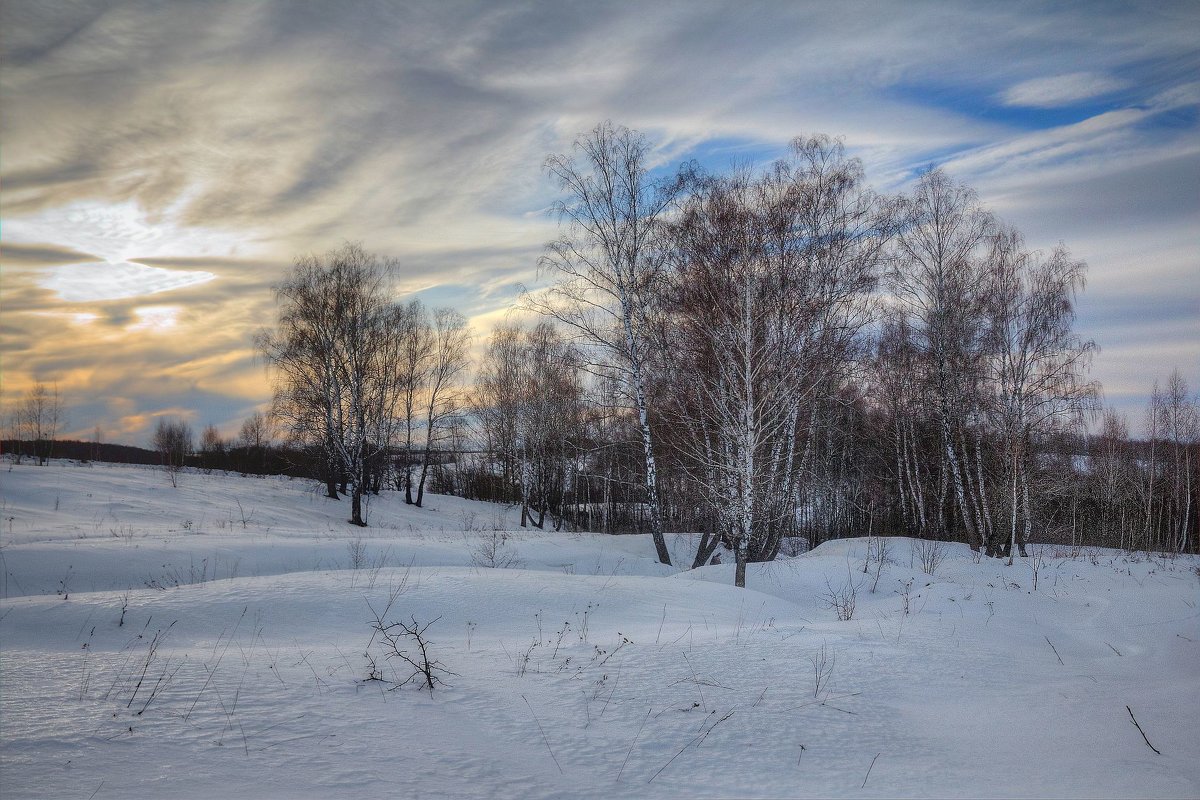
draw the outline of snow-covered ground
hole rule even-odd
[[[0,788],[3,797],[565,797],[1027,796],[1200,797],[1200,561],[1152,559],[1109,551],[1060,552],[1048,547],[1010,567],[949,544],[931,576],[910,540],[893,539],[879,574],[862,572],[869,544],[863,538],[829,543],[799,557],[751,567],[745,592],[732,587],[732,564],[682,572],[656,564],[647,537],[514,531],[514,510],[435,495],[420,511],[390,495],[372,500],[368,530],[346,525],[347,503],[326,500],[311,482],[186,473],[176,489],[155,469],[57,462],[47,467],[20,465],[0,474]],[[446,683],[429,693],[412,684],[389,691],[410,674],[370,629],[375,616],[422,625]],[[829,604],[857,586],[849,620]],[[680,536],[672,542],[683,563],[690,541]],[[384,681],[370,679],[369,649]]]

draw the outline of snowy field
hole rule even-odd
[[[0,476],[0,792],[5,798],[320,797],[648,797],[959,796],[1198,797],[1200,789],[1200,562],[1094,550],[1072,553],[1046,546],[1010,567],[946,544],[930,575],[914,542],[893,539],[881,564],[865,538],[833,542],[796,558],[750,567],[747,591],[733,589],[731,563],[683,572],[656,564],[648,537],[510,531],[519,517],[510,508],[434,495],[421,511],[391,496],[371,500],[369,529],[347,526],[348,501],[328,501],[312,482],[184,473],[177,489],[156,469],[57,462],[48,467],[16,466]],[[400,683],[411,673],[370,627],[375,616],[425,627],[430,657],[444,665],[444,684],[431,692]],[[691,563],[686,536],[672,541],[681,562]]]

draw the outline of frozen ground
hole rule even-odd
[[[369,530],[346,525],[347,504],[324,500],[310,482],[185,473],[174,490],[160,472],[143,468],[59,463],[0,472],[0,792],[5,798],[316,797],[1040,796],[1200,797],[1200,561],[1151,559],[1110,551],[1060,552],[1049,548],[1010,567],[949,545],[931,576],[909,540],[893,540],[879,575],[862,571],[869,543],[861,539],[829,543],[803,556],[751,568],[746,592],[733,589],[731,564],[682,573],[656,564],[647,538],[509,531],[517,516],[501,507],[435,495],[418,511],[389,496],[372,501]],[[449,672],[434,693],[368,678],[372,619],[394,596],[384,620],[426,623],[431,653]],[[408,677],[377,639],[370,649],[386,682]],[[854,614],[843,621],[826,600],[856,584]]]

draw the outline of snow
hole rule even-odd
[[[310,481],[184,473],[176,490],[157,469],[55,462],[46,467],[20,465],[0,474],[0,785],[4,797],[654,797],[955,796],[1194,797],[1200,795],[1200,559],[1047,547],[1009,567],[949,544],[934,575],[925,574],[910,540],[894,539],[878,579],[863,571],[867,539],[831,541],[804,555],[749,568],[747,591],[734,589],[732,562],[685,572],[655,563],[650,537],[514,531],[519,510],[436,495],[420,510],[389,494],[371,500],[367,530],[346,525],[349,503],[326,500]],[[451,672],[434,692],[365,680],[372,608],[381,612],[397,591],[388,619],[427,622],[432,654]],[[856,585],[854,615],[842,622],[825,598]],[[408,676],[375,644],[372,648],[388,681]],[[690,537],[670,542],[684,564]],[[1160,755],[1147,747],[1127,707]]]

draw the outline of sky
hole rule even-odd
[[[537,276],[537,258],[557,227],[547,210],[558,195],[540,168],[547,154],[568,151],[575,136],[607,118],[646,134],[661,165],[693,157],[717,169],[737,161],[770,162],[796,136],[822,132],[843,138],[876,190],[903,192],[926,167],[937,166],[976,189],[982,202],[1041,249],[1063,242],[1090,267],[1076,330],[1100,346],[1091,373],[1136,429],[1152,384],[1178,366],[1194,390],[1200,383],[1200,3],[1109,3],[491,2],[54,2],[6,0],[0,8],[0,392],[9,403],[38,381],[56,384],[68,408],[67,436],[146,445],[158,417],[174,416],[233,435],[245,416],[270,404],[270,384],[251,339],[276,313],[271,289],[299,254],[327,252],[350,240],[402,264],[396,292],[463,311],[482,340]]]

